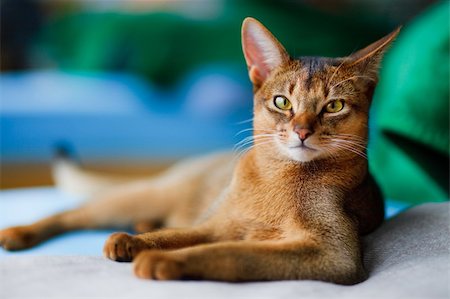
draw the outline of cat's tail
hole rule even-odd
[[[56,187],[62,191],[85,199],[89,199],[95,197],[96,194],[114,186],[128,182],[133,179],[127,177],[117,176],[108,174],[100,173],[83,169],[77,160],[76,157],[68,144],[64,143],[59,143],[55,149],[55,154],[52,166],[52,175]]]

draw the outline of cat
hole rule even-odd
[[[400,28],[365,48],[343,58],[302,57],[298,59],[292,59],[276,38],[258,21],[249,17],[244,20],[242,27],[242,45],[250,79],[254,88],[253,145],[236,160],[231,153],[220,153],[182,161],[158,176],[117,186],[96,195],[96,199],[79,208],[52,216],[29,225],[9,228],[0,231],[0,245],[7,250],[18,250],[31,247],[55,235],[72,230],[106,228],[122,229],[135,225],[138,229],[152,231],[140,234],[114,233],[105,242],[104,255],[113,261],[134,262],[134,272],[138,277],[158,280],[195,279],[226,281],[255,281],[312,279],[348,285],[360,282],[367,278],[362,262],[360,237],[373,231],[383,222],[384,206],[381,192],[369,172],[366,154],[369,109],[378,78],[378,68],[383,55],[399,32]],[[160,222],[165,228],[158,230],[151,230]]]

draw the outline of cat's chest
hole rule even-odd
[[[336,208],[331,206],[332,201],[327,199],[334,196],[333,192],[316,182],[295,180],[281,184],[275,182],[261,181],[254,181],[252,185],[236,185],[230,188],[228,195],[214,218],[220,223],[227,223],[224,228],[233,239],[259,240],[293,238],[298,238],[307,231],[310,222],[325,211],[331,211]]]
[[[251,186],[245,185],[240,186],[234,190],[230,204],[236,212],[242,215],[247,215],[251,218],[262,220],[263,222],[280,223],[287,218],[297,217],[299,209],[307,209],[316,204],[328,201],[332,201],[336,197],[336,193],[333,187],[325,185],[319,180],[305,179],[297,178],[293,180],[280,181],[274,180],[268,180],[256,182]]]
[[[338,185],[333,182],[333,180],[322,176],[317,176],[309,175],[307,176],[285,177],[269,179],[262,182],[253,189],[252,197],[262,196],[266,202],[271,202],[284,203],[287,205],[294,205],[298,206],[300,203],[319,201],[336,193],[335,190],[339,189]]]

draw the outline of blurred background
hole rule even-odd
[[[116,174],[139,175],[155,173],[180,158],[221,149],[230,149],[247,135],[236,133],[251,126],[252,108],[252,93],[240,44],[240,25],[245,16],[253,16],[268,27],[293,56],[344,56],[371,43],[403,23],[403,30],[383,63],[380,82],[374,100],[371,122],[370,165],[386,196],[412,204],[428,201],[447,201],[449,194],[449,2],[423,0],[145,0],[1,0],[0,133],[0,188],[51,185],[50,164],[58,148],[65,147],[87,168]]]

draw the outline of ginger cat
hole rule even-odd
[[[242,38],[243,49],[254,91],[253,146],[237,160],[230,154],[218,154],[182,162],[156,177],[113,187],[109,191],[98,194],[96,199],[77,209],[52,216],[27,226],[13,227],[0,231],[0,243],[6,250],[19,250],[33,246],[55,235],[71,230],[105,228],[126,228],[135,225],[142,230],[151,229],[153,223],[161,223],[168,228],[135,235],[116,233],[110,236],[104,247],[104,256],[116,261],[133,261],[135,274],[139,277],[161,280],[171,280],[184,278],[229,281],[247,281],[312,279],[344,284],[355,284],[365,279],[360,242],[360,236],[371,232],[381,224],[384,214],[382,197],[376,184],[369,173],[366,156],[368,113],[377,79],[377,72],[382,55],[398,33],[399,29],[367,47],[345,58],[290,57],[284,48],[264,26],[254,19],[248,18],[243,22]]]

